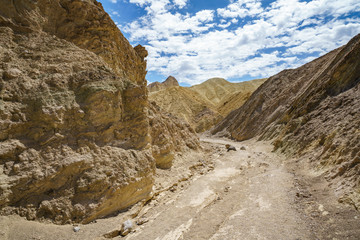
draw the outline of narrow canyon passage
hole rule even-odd
[[[160,201],[158,205],[148,211],[145,215],[150,221],[144,225],[142,229],[130,235],[125,239],[150,239],[165,240],[188,239],[300,239],[316,239],[308,225],[294,206],[296,193],[294,186],[294,175],[288,172],[282,163],[283,159],[271,151],[271,146],[260,142],[250,141],[238,143],[225,140],[209,139],[202,139],[203,143],[223,146],[228,143],[236,147],[237,151],[214,153],[214,170],[192,181],[189,186],[171,197]]]
[[[154,189],[155,195],[145,206],[135,206],[131,209],[118,215],[97,220],[87,225],[79,225],[80,232],[73,232],[73,225],[55,225],[26,220],[18,216],[0,216],[0,225],[4,227],[0,232],[0,239],[18,240],[27,239],[41,240],[52,239],[85,239],[104,240],[108,239],[147,240],[225,240],[250,239],[265,240],[282,239],[286,240],[325,239],[360,239],[360,215],[353,207],[339,203],[322,176],[318,176],[303,163],[298,164],[272,151],[272,147],[269,143],[252,140],[241,142],[234,142],[226,139],[202,138],[202,145],[206,152],[207,158],[191,158],[187,155],[176,162],[171,170],[157,170],[157,183]],[[125,238],[119,235],[120,226],[127,218],[133,222],[133,230]],[[225,144],[230,144],[236,147],[237,151],[225,151]]]

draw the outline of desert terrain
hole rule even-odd
[[[242,106],[250,96],[260,85],[264,83],[266,79],[258,79],[250,81],[234,83],[221,78],[215,78],[209,79],[200,84],[189,87],[181,87],[178,82],[174,77],[170,76],[162,83],[156,82],[148,85],[149,92],[149,100],[153,101],[165,111],[170,113],[187,122],[196,132],[200,133],[210,129],[212,127],[227,116],[230,112]]]
[[[2,229],[1,236],[5,239],[35,239],[39,240],[52,239],[155,239],[167,240],[190,239],[358,239],[359,235],[360,214],[350,206],[339,203],[337,197],[329,188],[329,184],[318,172],[311,170],[309,162],[299,164],[298,159],[289,159],[280,154],[272,152],[273,146],[268,142],[252,140],[238,142],[206,136],[202,136],[201,141],[207,157],[195,156],[186,156],[173,164],[177,171],[161,170],[157,172],[154,194],[150,200],[141,203],[122,213],[92,222],[86,225],[78,224],[61,226],[52,224],[29,221],[18,216],[0,217]],[[120,236],[122,223],[130,220],[133,227],[126,236]],[[237,151],[226,151],[225,144],[230,144],[236,147]],[[79,232],[74,232],[74,227],[80,227]]]
[[[297,68],[284,70],[268,78],[233,84],[222,78],[213,78],[193,87],[181,87],[176,79],[171,76],[163,82],[148,85],[146,80],[148,51],[141,45],[132,46],[97,0],[14,1],[0,0],[0,239],[12,240],[83,239],[148,239],[161,240],[200,239],[360,239],[360,59],[360,34],[354,36],[347,44]]]

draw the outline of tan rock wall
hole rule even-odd
[[[97,1],[67,1],[63,0],[13,1],[0,0],[0,180],[0,214],[16,213],[31,219],[50,219],[57,223],[82,222],[87,223],[97,218],[105,216],[126,208],[150,195],[152,188],[156,163],[153,155],[149,113],[145,76],[146,72],[146,51],[141,45],[133,49]],[[174,135],[183,130],[180,124],[170,132]],[[171,140],[169,150],[176,149]]]
[[[189,124],[184,123],[183,121],[168,113],[164,113],[155,102],[150,102],[149,116],[151,129],[152,143],[153,147],[152,148],[153,155],[156,161],[156,166],[164,169],[171,168],[172,164],[172,160],[174,159],[176,153],[192,150],[199,150],[200,148],[199,140],[194,131]]]
[[[38,0],[34,1],[26,0],[19,0],[15,1],[1,0],[0,5],[3,6],[0,12],[2,16],[9,19],[17,25],[17,29],[24,31],[30,31],[29,29],[43,30],[43,31],[73,43],[79,47],[90,51],[103,58],[115,72],[119,76],[126,77],[136,84],[145,84],[146,62],[136,52],[125,38],[107,13],[103,9],[102,5],[94,0],[54,0],[50,1],[44,0]]]
[[[291,156],[306,156],[317,170],[326,175],[329,180],[333,178],[333,184],[338,186],[336,190],[339,196],[343,195],[342,201],[347,201],[359,209],[360,204],[359,200],[360,192],[359,178],[360,174],[360,140],[359,136],[360,116],[360,63],[359,59],[360,51],[360,35],[356,35],[348,44],[296,69],[285,70],[276,75],[269,78],[249,99],[242,107],[230,114],[211,131],[215,134],[225,135],[241,141],[257,136],[261,139],[272,140],[276,150],[279,150]]]
[[[49,218],[58,223],[74,222],[87,222],[130,206],[150,194],[152,188],[155,163],[150,150],[126,150],[122,148],[142,149],[150,142],[146,112],[147,100],[140,86],[114,74],[102,59],[87,50],[83,50],[68,42],[42,32],[35,31],[27,34],[15,33],[13,29],[8,27],[0,27],[1,43],[0,56],[3,62],[0,71],[1,81],[0,138],[0,176],[0,206],[2,214],[17,213],[30,219]],[[136,125],[140,126],[141,132],[130,131]]]

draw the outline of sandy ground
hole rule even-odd
[[[75,233],[72,225],[59,226],[48,223],[30,222],[18,216],[0,217],[0,239],[107,239],[148,240],[209,239],[213,240],[236,239],[291,239],[295,240],[306,239],[360,239],[360,213],[349,206],[338,203],[337,198],[322,176],[315,172],[309,170],[305,160],[299,161],[288,159],[273,152],[270,144],[252,140],[239,143],[223,139],[202,138],[202,143],[207,153],[205,159],[198,156],[185,156],[176,163],[172,171],[159,171],[152,200],[139,204],[128,211],[87,225],[79,225],[80,231]],[[134,224],[133,231],[124,237],[117,235],[122,223],[129,218]],[[228,143],[236,147],[237,151],[226,152],[224,145]]]

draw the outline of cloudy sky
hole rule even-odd
[[[212,77],[222,77],[232,81],[241,81],[271,76],[286,68],[294,68],[304,64],[346,43],[354,36],[360,32],[360,0],[355,0],[252,0],[100,0],[106,10],[132,45],[142,44],[149,51],[147,81],[164,81],[168,75],[174,75],[183,86],[200,83]]]

